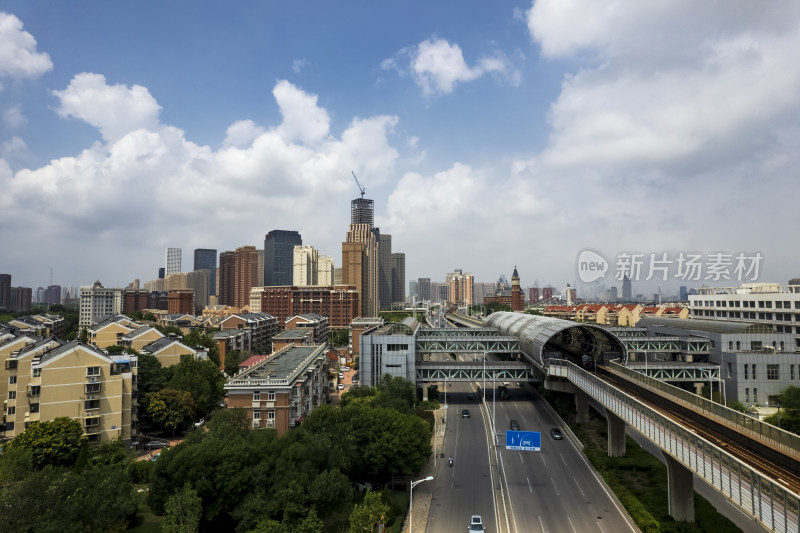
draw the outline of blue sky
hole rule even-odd
[[[375,201],[377,224],[393,237],[393,250],[407,253],[407,277],[440,279],[455,267],[475,273],[477,281],[493,281],[517,264],[524,286],[574,283],[576,258],[587,247],[611,259],[621,252],[763,254],[759,280],[784,282],[799,275],[796,219],[800,101],[800,7],[780,4],[758,5],[748,2],[633,1],[541,0],[534,2],[236,2],[3,2],[0,26],[0,272],[12,273],[14,286],[46,286],[52,266],[56,283],[121,285],[155,277],[167,246],[183,247],[185,271],[192,248],[211,247],[223,251],[243,245],[263,246],[263,235],[271,229],[297,229],[308,242],[340,263],[350,200],[358,195],[351,169]],[[688,284],[671,279],[661,285]]]

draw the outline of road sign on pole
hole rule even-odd
[[[510,430],[506,432],[506,449],[510,450],[525,451],[541,451],[541,432],[519,431],[510,431]]]

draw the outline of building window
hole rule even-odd
[[[727,377],[730,378],[732,377],[732,363],[728,362],[730,363],[727,363]]]
[[[16,399],[16,391],[9,391],[8,394],[8,399]]]
[[[793,364],[791,365],[790,366],[790,380],[794,380],[795,378],[795,365]]]
[[[269,410],[268,413],[268,420],[275,420],[275,411],[273,410]]]
[[[37,377],[41,377],[41,368],[35,368],[33,369],[32,370],[32,377],[37,378]]]
[[[748,368],[749,368],[747,364],[745,364],[743,365],[744,369],[744,378],[745,380],[748,379]]]
[[[39,403],[31,403],[29,407],[30,409],[30,413],[38,413],[39,411]]]
[[[256,420],[260,420],[261,416],[261,411],[253,411],[253,419]]]
[[[93,409],[98,409],[100,406],[100,400],[98,399],[90,399],[92,400],[87,400],[85,401],[84,406],[86,410]]]
[[[779,351],[783,352],[785,350],[785,346],[784,341],[780,341],[779,346]]]
[[[92,367],[87,367],[86,371],[86,375],[89,376],[99,376],[100,374],[100,367],[98,366],[94,366]]]
[[[756,378],[756,364],[752,364],[751,366],[751,370],[752,378],[754,381]]]
[[[753,391],[753,402],[757,404],[758,402],[758,395],[757,388],[754,388]]]
[[[256,402],[260,401],[260,391],[254,391],[253,394],[253,401]]]
[[[85,427],[95,427],[100,425],[100,417],[92,417],[90,418],[86,418],[84,422]]]
[[[753,351],[761,351],[763,347],[762,342],[760,341],[751,341],[750,346],[750,350]]]
[[[268,401],[275,401],[275,395],[276,395],[275,391],[268,391]]]
[[[767,364],[767,380],[779,380],[779,364]]]
[[[736,349],[738,352],[741,348],[741,343],[740,341],[736,341]]]
[[[39,386],[31,386],[30,389],[30,396],[39,396],[41,387]]]
[[[745,403],[749,403],[750,401],[750,397],[749,388],[745,388]]]
[[[15,415],[15,406],[10,406],[6,408],[6,415]]]
[[[731,350],[733,350],[733,341],[731,341],[733,340],[729,341],[729,345],[728,349]]]
[[[15,375],[11,375],[9,378],[9,384],[16,384],[17,382],[17,376]]]
[[[85,385],[85,392],[86,394],[90,394],[99,393],[101,388],[100,383],[89,383]]]

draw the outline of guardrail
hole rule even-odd
[[[800,461],[800,436],[785,431],[740,412],[729,408],[682,389],[632,370],[615,360],[608,363],[608,369],[652,391],[669,396],[671,400],[725,426],[740,432],[799,461]]]
[[[730,500],[743,511],[772,531],[788,533],[798,533],[800,526],[800,496],[751,468],[728,453],[616,388],[589,372],[568,361],[550,359],[549,374],[566,378],[642,434]]]

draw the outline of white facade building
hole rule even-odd
[[[695,318],[746,322],[772,325],[777,333],[794,333],[794,346],[785,346],[784,351],[800,351],[800,285],[781,285],[777,283],[754,283],[733,287],[705,287],[699,289],[699,294],[689,296],[690,317]]]
[[[318,275],[318,253],[316,249],[308,245],[295,245],[293,255],[293,285],[298,286],[308,286],[317,285]]]
[[[333,286],[335,281],[334,278],[335,266],[333,257],[325,255],[320,255],[318,258],[318,264],[317,285],[324,286]]]
[[[123,290],[120,288],[105,288],[98,280],[91,286],[87,286],[81,287],[80,298],[79,327],[87,327],[98,323],[107,318],[115,316],[122,313],[123,307]]]

